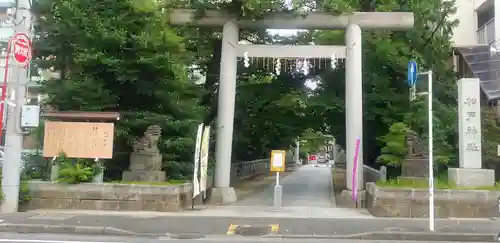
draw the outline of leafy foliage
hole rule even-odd
[[[306,129],[302,134],[300,137],[301,142],[300,145],[300,149],[305,152],[310,153],[312,153],[317,152],[320,147],[320,146],[324,146],[326,141],[326,137],[320,132],[313,131],[312,129]]]
[[[93,177],[93,168],[85,164],[83,160],[79,159],[74,160],[67,158],[64,153],[60,153],[57,159],[57,163],[59,163],[60,168],[58,174],[58,182],[66,183],[71,184],[76,184],[84,182],[90,182]]]
[[[31,200],[31,196],[30,194],[28,180],[29,178],[21,176],[20,186],[19,191],[19,195],[18,204],[23,205],[21,204],[25,204]]]
[[[495,171],[500,171],[497,169],[500,165],[500,158],[497,153],[498,146],[500,139],[500,125],[495,110],[489,107],[482,107],[481,117],[482,123],[482,153],[483,167],[491,169],[495,169]]]
[[[289,12],[297,14],[305,14],[307,11],[312,9],[329,12],[335,14],[350,12],[352,8],[350,1],[328,0],[322,1],[300,0],[294,0],[290,2],[288,1],[271,1],[249,0],[219,1],[209,1],[195,0],[184,3],[182,2],[175,2],[170,4],[169,6],[184,7],[191,7],[199,10],[200,15],[204,14],[205,10],[212,9],[223,9],[236,16],[242,19],[249,19],[254,20],[263,18],[267,14],[274,12]]]
[[[27,182],[27,180],[30,178],[25,177],[27,176],[21,175],[21,178],[19,190],[18,204],[23,204],[28,202],[31,198],[30,194],[29,193],[29,186]],[[3,200],[4,196],[3,192],[1,190],[0,192],[0,202]],[[0,169],[0,187],[1,185],[1,180],[2,174],[1,176],[2,171]]]
[[[387,165],[394,166],[400,166],[403,162],[407,154],[406,139],[409,129],[407,125],[403,123],[395,123],[390,126],[389,131],[387,134],[379,138],[383,145],[384,146],[381,151],[381,155],[377,158],[377,162]]]
[[[46,180],[50,178],[49,174],[48,173],[49,169],[48,166],[49,162],[48,161],[44,159],[43,155],[41,153],[37,152],[38,153],[31,153],[23,155],[23,162],[24,162],[22,174],[24,176],[29,180],[36,179]]]
[[[76,184],[84,182],[90,182],[92,178],[92,174],[93,172],[91,167],[86,167],[80,163],[76,163],[72,164],[65,164],[61,165],[64,166],[59,171],[59,177],[58,181],[64,183],[72,184]]]
[[[36,10],[39,17],[37,29],[39,38],[35,41],[38,66],[45,68],[51,68],[60,73],[60,77],[45,83],[43,91],[48,94],[47,104],[61,111],[73,110],[92,111],[119,111],[122,115],[120,121],[117,125],[115,145],[117,152],[130,151],[131,142],[142,135],[148,125],[157,124],[162,127],[162,137],[159,146],[166,164],[170,161],[191,161],[195,125],[202,119],[205,109],[198,104],[199,97],[203,94],[203,90],[189,79],[187,68],[194,57],[186,50],[183,38],[176,34],[176,30],[167,25],[164,14],[156,6],[156,1],[102,1],[98,4],[90,0],[37,0]],[[123,169],[128,165],[122,161],[109,162],[117,164]]]

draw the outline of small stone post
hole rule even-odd
[[[387,178],[387,167],[385,166],[381,166],[379,172],[380,172],[379,175],[379,181],[384,182],[386,182]]]
[[[51,159],[51,163],[50,178],[51,181],[56,181],[58,179],[59,175],[59,164],[57,160],[57,157],[55,157]]]
[[[94,183],[103,183],[104,171],[105,167],[103,165],[101,160],[97,159],[95,159],[96,167],[98,170],[96,174],[94,175],[93,180]]]

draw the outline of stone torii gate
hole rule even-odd
[[[301,58],[330,58],[334,52],[337,58],[346,58],[346,102],[346,184],[349,191],[353,191],[352,182],[352,175],[357,139],[363,139],[362,61],[362,50],[361,29],[379,29],[402,30],[413,28],[414,22],[413,13],[399,12],[359,12],[337,16],[322,12],[311,12],[304,16],[298,16],[291,13],[270,13],[260,20],[240,20],[224,11],[210,10],[206,11],[204,16],[199,19],[196,15],[196,10],[190,9],[175,9],[170,14],[170,24],[204,27],[216,27],[223,26],[221,62],[218,100],[215,184],[211,194],[211,200],[216,203],[225,204],[231,203],[237,200],[234,190],[230,185],[230,177],[236,85],[237,71],[237,58],[247,53],[248,57]],[[246,28],[291,29],[346,29],[344,46],[247,45],[238,44],[239,40],[239,27]],[[363,156],[362,149],[360,149],[357,164],[357,190],[363,190]]]

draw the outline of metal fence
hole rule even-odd
[[[231,179],[231,183],[234,183],[243,180],[251,179],[252,178],[269,173],[269,159],[260,159],[258,160],[248,161],[244,161],[236,162],[231,164],[231,173],[230,177]]]

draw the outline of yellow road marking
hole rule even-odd
[[[234,235],[235,233],[235,231],[238,226],[239,225],[230,224],[227,231],[226,235]]]
[[[270,225],[271,229],[271,234],[275,234],[278,233],[279,229],[279,224],[272,224]]]

